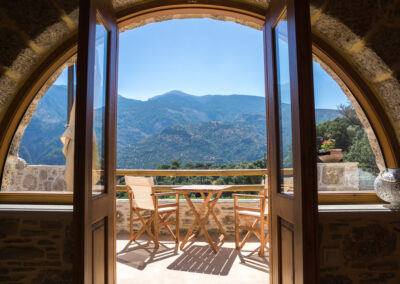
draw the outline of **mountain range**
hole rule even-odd
[[[152,98],[145,101],[136,100],[118,96],[117,129],[117,168],[152,168],[176,159],[183,163],[192,162],[231,163],[261,159],[266,151],[265,101],[263,97],[244,95],[216,95],[194,96],[175,90]],[[37,110],[25,132],[21,143],[19,155],[31,164],[64,164],[65,160],[61,152],[62,145],[59,138],[64,131],[67,123],[66,119],[67,111],[67,93],[66,86],[53,85],[39,102]],[[291,134],[288,116],[290,105],[282,104],[283,135],[287,138],[283,142],[284,154],[288,152]],[[316,115],[317,125],[340,116],[335,110],[326,109],[316,109]],[[96,136],[100,138],[101,128],[101,110],[96,110],[95,123]]]

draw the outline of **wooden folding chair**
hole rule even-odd
[[[265,195],[236,194],[235,194],[233,194],[234,200],[235,222],[235,237],[236,249],[241,250],[253,232],[260,241],[261,243],[259,254],[260,256],[264,256],[265,247],[268,241],[268,235],[265,235],[265,226],[268,225],[268,208],[267,203],[268,197]],[[244,197],[248,198],[259,199],[259,208],[239,206],[238,201],[238,197]],[[241,243],[239,237],[239,230],[246,230],[247,232]],[[246,225],[240,225],[240,217],[245,221]]]
[[[165,227],[167,231],[178,244],[179,242],[179,194],[173,192],[155,193],[153,178],[125,176],[125,181],[128,189],[128,193],[130,204],[130,240],[134,241],[145,231],[146,231],[155,244],[156,249],[159,247],[158,239],[158,235],[160,227]],[[174,203],[159,204],[158,196],[177,195]],[[135,221],[139,221],[143,224],[136,234],[134,234],[133,225]],[[175,212],[175,220],[168,221],[168,218]],[[176,233],[174,234],[170,226],[171,224],[175,224],[175,229]],[[146,216],[141,215],[145,211],[150,211],[150,215]],[[134,219],[134,212],[138,216]]]

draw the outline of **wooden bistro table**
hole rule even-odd
[[[178,193],[184,195],[185,198],[194,215],[195,219],[191,225],[187,233],[180,246],[181,251],[189,240],[190,241],[198,235],[202,230],[210,246],[214,253],[218,252],[217,251],[216,245],[212,240],[206,229],[205,225],[210,214],[212,215],[218,227],[222,234],[217,242],[221,241],[227,237],[227,233],[226,233],[213,210],[221,195],[224,190],[230,188],[230,186],[222,185],[186,185],[182,186],[176,187],[172,190]],[[189,197],[189,193],[200,193],[204,201],[198,212]],[[192,233],[197,225],[200,225],[195,232],[196,233]],[[214,199],[210,200],[215,193]],[[202,218],[203,212],[205,212],[204,216]]]

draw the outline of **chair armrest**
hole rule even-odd
[[[234,198],[234,206],[235,210],[243,210],[254,211],[258,212],[264,208],[265,204],[265,200],[269,199],[268,198],[267,196],[261,195],[242,194],[232,194],[232,195]],[[259,207],[258,209],[240,206],[238,202],[238,197],[245,197],[250,198],[259,199]]]
[[[169,203],[157,204],[157,207],[160,208],[168,207],[179,206],[179,203],[175,202],[171,203]]]
[[[267,196],[259,195],[243,194],[232,194],[233,197],[245,197],[250,198],[265,199],[266,197]]]
[[[261,208],[247,207],[240,206],[236,206],[235,209],[235,210],[239,211],[240,210],[246,211],[259,212],[261,211]]]
[[[173,192],[160,192],[158,193],[152,193],[152,196],[158,197],[161,196],[173,195],[177,195],[179,193]]]

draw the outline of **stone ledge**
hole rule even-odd
[[[396,214],[400,214],[400,211],[398,211],[392,210],[386,207],[385,208],[385,204],[350,204],[344,205],[337,204],[339,205],[319,205],[318,208],[318,212],[323,214],[336,213],[347,213],[345,214],[352,213],[383,213]]]
[[[44,212],[49,213],[47,212],[66,213],[72,213],[73,211],[73,205],[54,205],[22,204],[0,204],[0,212],[36,212],[41,213],[39,212]]]

